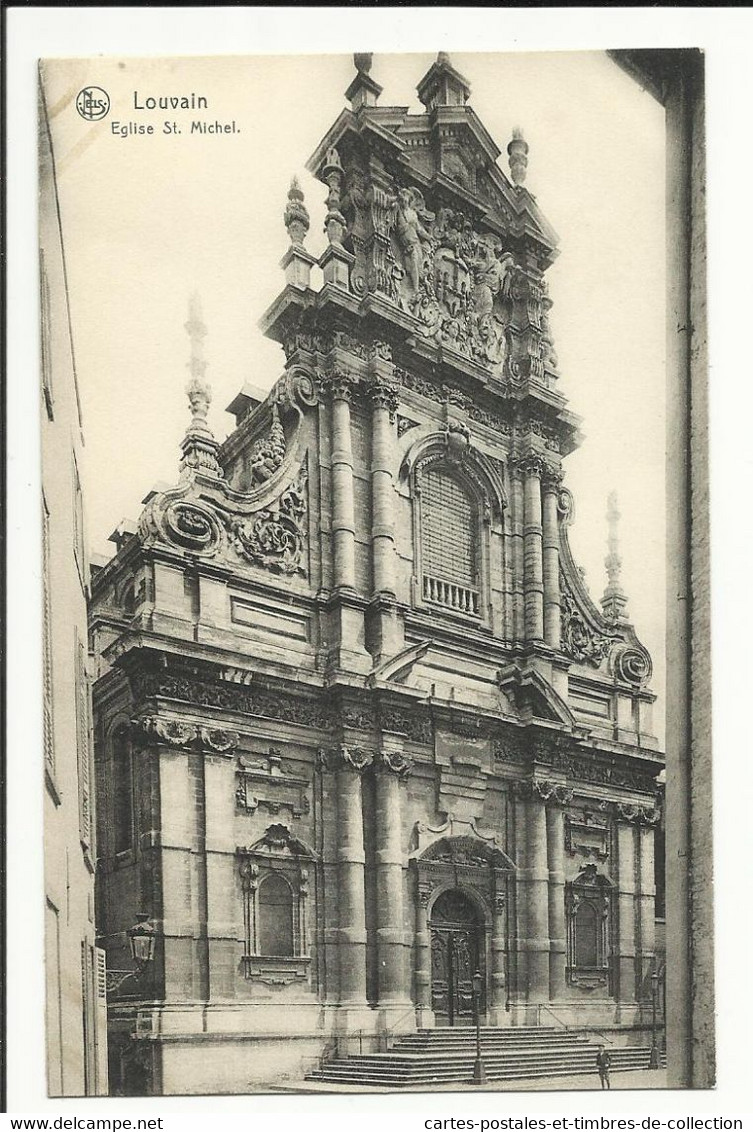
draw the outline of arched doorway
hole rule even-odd
[[[430,921],[431,943],[431,977],[432,1009],[439,1024],[457,1025],[470,1024],[474,1017],[473,994],[473,974],[477,970],[484,974],[483,928],[475,904],[459,889],[450,889],[440,894],[432,907]],[[483,1001],[479,1004],[481,1013],[486,1009]]]

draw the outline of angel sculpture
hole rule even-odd
[[[397,193],[394,216],[394,229],[397,242],[403,255],[405,271],[414,293],[418,291],[420,277],[424,259],[424,251],[423,244],[431,242],[431,236],[424,224],[430,224],[434,219],[434,214],[429,212],[425,208],[422,196],[418,190],[410,188],[400,188]]]
[[[281,465],[285,455],[286,447],[284,431],[280,421],[277,405],[273,403],[272,412],[272,421],[269,435],[258,440],[251,451],[249,473],[250,485],[254,487],[266,482]]]
[[[479,320],[492,313],[494,298],[498,295],[504,300],[508,298],[510,290],[511,276],[515,263],[512,253],[502,250],[501,245],[492,237],[480,241],[473,263],[474,297],[476,313]]]

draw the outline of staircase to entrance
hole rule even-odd
[[[429,1087],[443,1083],[472,1083],[476,1048],[475,1028],[458,1026],[425,1030],[401,1037],[388,1052],[366,1054],[337,1058],[308,1075],[307,1079],[336,1084],[392,1088]],[[597,1043],[584,1033],[575,1033],[547,1027],[505,1028],[484,1027],[481,1032],[481,1046],[487,1081],[510,1081],[587,1074],[597,1076],[596,1063]],[[611,1073],[649,1068],[650,1050],[648,1046],[610,1047]]]

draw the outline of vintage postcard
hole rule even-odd
[[[703,593],[687,598],[706,570],[705,452],[688,453],[705,411],[703,54],[695,50],[525,54],[464,53],[42,59],[39,66],[41,385],[44,544],[45,910],[47,1079],[50,1096],[158,1096],[294,1092],[708,1088],[714,1080],[708,700]]]

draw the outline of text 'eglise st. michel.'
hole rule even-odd
[[[621,583],[616,500],[609,502],[607,584],[599,602],[589,595],[568,544],[574,502],[563,480],[563,462],[579,443],[578,419],[567,406],[552,335],[546,273],[556,254],[557,237],[526,186],[529,145],[517,129],[507,147],[509,175],[496,163],[501,153],[470,105],[467,80],[442,53],[417,86],[424,113],[382,104],[370,57],[359,54],[344,108],[307,164],[326,192],[326,243],[314,252],[304,194],[294,179],[285,208],[284,285],[260,325],[281,346],[281,374],[267,394],[245,386],[230,406],[236,428],[219,444],[207,423],[206,332],[197,298],[190,309],[190,418],[174,487],[150,492],[136,529],[120,529],[115,556],[93,574],[91,623],[98,676],[94,688],[100,861],[98,915],[109,967],[127,967],[127,932],[144,917],[154,940],[153,958],[109,1002],[111,1064],[126,1092],[241,1092],[284,1077],[400,1083],[400,1049],[420,1052],[479,1012],[488,1037],[518,1034],[545,1066],[566,1055],[592,1070],[594,1030],[611,1030],[615,1070],[647,1049],[657,961],[654,847],[660,822],[662,756],[652,732],[651,660],[632,627]],[[570,1037],[551,1050],[551,1027],[563,1024]]]

